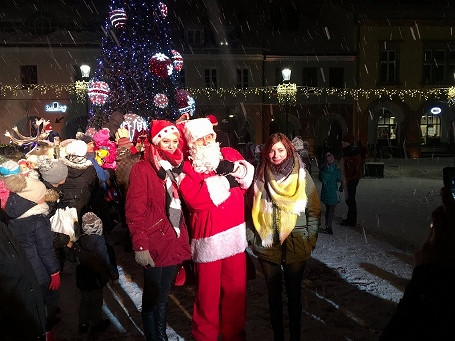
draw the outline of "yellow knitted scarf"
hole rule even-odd
[[[286,174],[278,173],[273,173],[270,167],[266,165],[264,175],[264,179],[256,179],[254,186],[254,196],[252,212],[252,217],[254,225],[262,241],[263,247],[269,247],[273,245],[274,241],[274,234],[278,234],[281,245],[295,227],[297,216],[304,213],[306,207],[307,199],[305,191],[305,169],[299,157],[294,152],[292,170]]]

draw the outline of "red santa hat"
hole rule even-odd
[[[207,118],[200,118],[187,121],[184,124],[183,132],[187,143],[190,146],[197,140],[207,135],[212,134],[214,135],[214,138],[216,138],[216,134],[213,128],[212,122]]]
[[[163,138],[166,135],[173,133],[177,134],[177,136],[180,136],[179,131],[175,125],[171,122],[164,120],[153,120],[151,123],[151,131],[150,136],[151,142],[155,145],[157,145]]]
[[[218,121],[215,115],[210,114],[210,115],[205,116],[209,119],[213,126],[217,126],[218,125]]]

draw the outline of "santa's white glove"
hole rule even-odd
[[[148,250],[143,250],[145,251],[135,251],[135,259],[137,263],[145,267],[149,266],[154,267],[155,267],[155,264]]]
[[[237,162],[235,162],[234,165],[234,171],[229,174],[233,175],[233,176],[238,179],[242,179],[246,176],[247,172],[247,168],[244,164]]]

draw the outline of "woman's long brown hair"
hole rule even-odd
[[[269,137],[264,146],[261,153],[261,160],[258,168],[257,175],[258,179],[264,179],[264,173],[266,164],[271,162],[270,161],[268,156],[271,149],[276,143],[281,142],[285,148],[287,152],[287,159],[294,156],[295,149],[292,143],[286,135],[282,133],[274,133]]]

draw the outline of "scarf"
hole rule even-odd
[[[253,223],[262,241],[263,247],[271,247],[278,237],[280,244],[282,244],[295,227],[298,215],[305,211],[307,200],[305,189],[305,174],[304,166],[300,160],[296,153],[292,157],[286,160],[279,167],[275,167],[267,162],[264,172],[264,179],[257,179],[254,185],[254,196],[252,212]]]
[[[176,233],[177,237],[180,237],[180,225],[182,214],[181,203],[178,192],[177,181],[178,177],[181,175],[183,166],[183,155],[180,149],[177,148],[174,153],[168,153],[170,152],[158,148],[152,144],[148,144],[145,150],[144,157],[146,161],[150,162],[156,171],[158,176],[165,181],[166,193],[166,210],[167,216]]]

